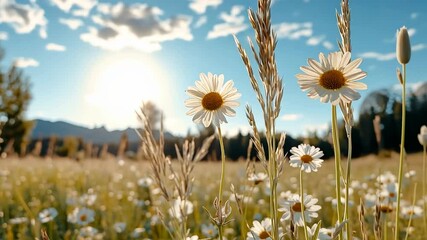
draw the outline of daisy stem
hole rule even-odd
[[[303,225],[305,238],[307,240],[309,240],[306,223],[305,214],[304,198],[303,181],[303,170],[300,170],[300,179],[299,177],[300,183],[300,194],[301,208],[301,212],[303,221]]]
[[[411,204],[412,210],[409,215],[409,219],[406,231],[405,240],[407,240],[409,236],[410,233],[409,228],[411,227],[412,223],[413,216],[414,212],[414,207],[416,203],[416,197],[417,183],[415,183],[413,197],[412,206]]]
[[[383,231],[384,231],[383,235],[383,239],[387,239],[388,235],[387,229],[388,231],[387,224],[387,220],[388,220],[387,218],[388,214],[383,214],[385,215],[383,223]]]
[[[403,73],[402,82],[402,117],[401,136],[400,153],[399,164],[398,181],[397,204],[396,208],[395,225],[395,240],[398,240],[399,238],[400,233],[399,228],[399,222],[400,206],[402,185],[403,171],[403,163],[405,152],[404,143],[405,145],[405,136],[406,114],[406,64],[402,64]]]
[[[336,189],[337,211],[337,218],[338,222],[342,222],[341,215],[341,185],[340,179],[341,181],[340,171],[341,167],[340,165],[341,161],[341,157],[339,141],[338,132],[337,119],[337,115],[336,106],[332,104],[332,134],[334,150],[335,162],[335,173]],[[342,233],[340,233],[340,239],[342,239]]]
[[[424,222],[424,231],[426,236],[427,234],[427,216],[426,209],[427,211],[426,205],[427,207],[426,200],[426,192],[425,194],[426,188],[426,154],[427,156],[426,149],[427,147],[424,143],[423,148],[423,186],[422,184],[423,195],[422,200],[423,198],[423,204]]]
[[[222,214],[222,195],[224,182],[225,168],[225,153],[223,139],[221,129],[219,125],[218,128],[218,134],[221,152],[221,176],[220,180],[219,193],[218,197],[219,201],[220,214]],[[219,239],[222,240],[222,226],[221,224],[218,228]],[[218,216],[221,217],[222,219],[222,216]]]
[[[348,133],[347,132],[348,144],[347,163],[346,179],[345,192],[345,220],[347,220],[346,225],[346,229],[347,239],[351,239],[351,234],[350,223],[349,218],[350,220],[349,199],[349,189],[351,178],[350,180],[351,168],[352,148],[352,140],[351,127],[348,129],[350,129]]]

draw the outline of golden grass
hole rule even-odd
[[[51,239],[74,239],[78,234],[79,227],[68,223],[66,217],[75,206],[67,202],[67,198],[74,195],[79,196],[85,193],[93,193],[98,196],[93,206],[88,206],[96,211],[95,221],[89,225],[98,229],[107,239],[122,239],[138,227],[145,227],[147,231],[144,236],[156,239],[168,238],[167,232],[160,226],[149,228],[151,219],[156,213],[156,209],[151,206],[136,207],[134,201],[151,199],[150,205],[159,206],[163,214],[167,216],[167,210],[162,207],[162,197],[153,193],[153,186],[150,194],[137,186],[138,179],[151,175],[149,162],[139,162],[125,161],[121,164],[116,161],[90,160],[78,162],[67,159],[41,160],[31,159],[20,160],[16,159],[5,159],[0,161],[0,225],[0,239],[14,239],[20,235],[20,239],[33,239],[40,236],[40,229],[45,227]],[[204,206],[211,210],[211,204],[217,192],[220,173],[220,162],[201,162],[196,164],[194,172],[195,179],[193,193],[190,198],[195,207],[195,211],[189,218],[189,227],[192,233],[202,236],[200,225],[209,223],[208,216],[200,207]],[[324,227],[332,226],[333,207],[327,199],[334,196],[334,161],[326,161],[317,173],[305,174],[306,192],[318,198],[322,208],[319,214]],[[371,175],[373,178],[386,171],[397,173],[399,154],[393,153],[390,158],[379,158],[373,155],[353,160],[352,179],[373,184],[376,180],[368,180]],[[259,184],[253,192],[253,200],[248,207],[248,222],[251,223],[254,217],[267,216],[269,212],[266,184]],[[245,162],[227,162],[227,174],[224,194],[227,199],[230,195],[230,183],[234,184],[238,192],[242,192],[246,177]],[[284,173],[279,182],[279,192],[289,191],[298,193],[298,171],[286,164]],[[408,155],[404,171],[416,170],[415,182],[421,182],[422,153]],[[38,213],[48,207],[55,207],[59,213],[53,224],[43,224],[38,221]],[[241,216],[238,216],[236,206],[232,202],[234,222],[228,225],[230,237],[239,236]],[[361,236],[358,225],[357,205],[359,197],[356,192],[352,199],[355,202],[351,212],[356,236]],[[25,217],[35,220],[33,224],[10,224],[10,218]],[[117,222],[126,222],[126,232],[119,234],[111,227]],[[410,183],[404,192],[403,200],[411,201],[414,184]],[[366,218],[366,227],[372,230],[372,209],[367,209]],[[421,226],[420,219],[415,219],[415,226]],[[257,163],[257,170],[261,171],[263,167]],[[372,237],[372,232],[367,233]],[[420,189],[416,192],[421,193]]]

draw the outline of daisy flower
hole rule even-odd
[[[117,233],[121,233],[125,231],[126,229],[126,223],[124,222],[118,222],[114,224],[113,227],[116,232]]]
[[[224,76],[208,73],[208,75],[201,73],[200,76],[200,81],[195,82],[196,87],[189,87],[186,92],[191,97],[185,101],[185,106],[191,109],[186,114],[192,116],[195,123],[202,123],[206,128],[212,124],[218,127],[222,123],[227,123],[225,116],[234,117],[235,116],[235,110],[231,109],[240,105],[236,100],[242,95],[233,87],[234,83],[231,79],[224,84]]]
[[[363,90],[367,89],[366,84],[357,81],[366,77],[366,73],[359,68],[358,68],[362,61],[360,58],[353,61],[351,61],[351,53],[349,52],[344,53],[338,52],[329,53],[327,59],[323,53],[319,54],[320,63],[313,59],[308,59],[309,66],[304,66],[300,68],[305,74],[297,74],[296,76],[301,89],[308,92],[307,95],[311,98],[320,98],[320,101],[325,103],[329,102],[336,106],[341,101],[347,103],[359,99],[361,95],[355,90]]]
[[[423,210],[421,207],[417,206],[402,206],[401,211],[401,213],[404,219],[408,219],[413,218],[411,219],[420,218],[423,216]]]
[[[173,217],[177,219],[178,221],[182,221],[187,216],[193,213],[193,205],[190,201],[186,200],[181,200],[181,198],[179,197],[175,200],[174,201],[173,205],[169,210],[169,214]]]
[[[290,157],[290,161],[289,162],[292,167],[296,167],[308,173],[312,172],[317,172],[317,169],[322,166],[321,165],[323,161],[324,160],[320,159],[324,154],[323,153],[319,148],[316,148],[307,144],[301,144],[297,147],[293,147],[290,151],[293,155]]]
[[[103,239],[103,238],[102,234],[99,234],[97,229],[90,226],[88,226],[80,229],[79,232],[78,239],[84,240],[88,239]]]
[[[397,183],[390,183],[385,186],[383,186],[383,188],[381,192],[380,191],[380,196],[388,203],[396,202],[397,201],[397,197],[398,193],[397,192],[397,187],[398,189]]]
[[[281,221],[290,220],[291,216],[293,217],[293,222],[298,226],[304,226],[304,223],[302,215],[302,207],[300,199],[302,198],[297,194],[295,194],[282,204],[283,207],[278,209],[280,211],[285,213],[281,216]],[[311,222],[312,217],[317,219],[318,215],[317,211],[321,209],[321,206],[317,205],[318,199],[313,197],[312,195],[308,195],[304,194],[304,216],[307,223]]]
[[[262,182],[266,179],[267,179],[268,175],[267,174],[263,172],[260,172],[256,174],[254,173],[250,174],[248,177],[248,181],[252,182],[256,185],[257,185]]]
[[[73,212],[68,216],[68,221],[72,223],[75,223],[81,226],[84,226],[94,221],[95,219],[95,214],[94,210],[88,208],[82,207],[84,208],[75,208]]]
[[[41,223],[46,223],[51,221],[58,215],[58,211],[54,208],[47,208],[49,209],[44,209],[44,210],[40,212],[38,216]]]
[[[208,238],[214,238],[218,233],[218,231],[216,227],[212,224],[206,225],[207,224],[202,224],[201,228],[202,232],[202,234]]]
[[[253,227],[251,227],[250,232],[247,233],[247,240],[256,240],[265,239],[270,240],[272,239],[270,234],[271,234],[272,227],[271,224],[271,220],[270,218],[266,218],[260,222],[255,220],[254,222],[253,220]]]

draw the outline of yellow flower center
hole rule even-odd
[[[301,161],[305,163],[309,163],[314,159],[309,155],[304,155],[302,156],[301,157]]]
[[[302,207],[300,202],[296,202],[292,207],[292,210],[295,212],[301,212],[302,208]]]
[[[263,230],[259,235],[259,238],[262,239],[266,239],[270,237],[270,235],[267,231]]]
[[[80,218],[81,221],[84,222],[87,220],[87,216],[85,215],[81,215]]]
[[[346,80],[342,72],[337,70],[329,70],[321,75],[319,80],[319,84],[323,87],[330,90],[335,90],[339,89],[345,85],[346,81]]]
[[[210,92],[204,96],[202,100],[202,104],[203,108],[207,110],[212,111],[219,109],[222,106],[223,102],[222,96],[218,93],[216,92]]]
[[[393,209],[391,207],[387,206],[381,206],[380,209],[381,212],[384,213],[389,213],[393,211]]]

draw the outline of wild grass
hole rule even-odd
[[[157,215],[157,208],[164,215],[168,216],[168,205],[154,184],[148,186],[141,180],[152,175],[149,162],[115,161],[94,160],[78,162],[65,159],[44,160],[28,159],[24,160],[7,159],[0,161],[0,239],[33,239],[41,237],[40,229],[45,229],[51,239],[96,239],[96,235],[100,239],[171,239]],[[188,217],[188,228],[192,234],[207,238],[202,231],[202,225],[209,225],[209,218],[201,206],[209,206],[217,194],[220,171],[219,162],[199,162],[195,166],[193,175],[195,179],[192,193],[189,199],[194,205],[194,211]],[[381,159],[375,156],[369,156],[353,161],[353,182],[360,181],[360,186],[352,186],[353,193],[350,199],[352,212],[350,221],[353,225],[354,236],[362,238],[359,216],[357,208],[368,189],[376,189],[376,176],[387,171],[397,172],[398,154],[393,154],[391,158]],[[307,191],[319,198],[319,203],[322,207],[318,220],[322,220],[322,226],[333,226],[334,208],[330,200],[334,197],[334,161],[326,161],[318,173],[310,174],[305,183]],[[253,187],[251,196],[247,206],[247,219],[250,223],[255,219],[260,220],[269,215],[269,189],[264,182]],[[422,159],[421,153],[408,156],[404,169],[405,174],[411,170],[418,171],[414,177],[406,178],[403,184],[404,199],[410,203],[413,201],[414,183],[421,185],[421,179]],[[227,173],[225,179],[225,186],[232,184],[239,190],[249,187],[245,184],[246,174],[246,164],[242,162],[227,162]],[[282,199],[288,191],[297,192],[299,171],[286,165],[285,173],[278,182],[278,192]],[[94,221],[85,225],[70,223],[67,218],[75,208],[84,206],[95,211]],[[233,221],[223,230],[227,239],[242,239],[240,217],[235,202],[231,202]],[[366,207],[363,219],[368,238],[373,240],[375,219],[373,207]],[[59,214],[50,222],[42,223],[38,213],[47,208],[55,208]],[[412,225],[415,229],[411,234],[409,239],[423,239],[422,219],[412,219]],[[89,226],[98,231],[90,238],[84,237],[82,229]],[[225,188],[224,199],[233,198],[230,190]],[[391,228],[388,228],[388,236],[392,236]],[[401,221],[403,227],[409,222]],[[259,163],[255,167],[263,169]],[[124,223],[124,227],[120,227],[120,223]]]

